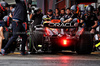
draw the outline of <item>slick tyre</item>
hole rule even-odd
[[[32,37],[31,35],[32,46],[34,46],[37,50],[41,48],[38,47],[38,45],[42,45],[43,43],[43,33],[38,31],[34,31]],[[34,48],[33,47],[33,49],[34,49]]]
[[[93,35],[88,32],[85,32],[80,36],[79,41],[76,47],[76,52],[79,54],[91,54],[93,47],[93,38],[92,37]]]

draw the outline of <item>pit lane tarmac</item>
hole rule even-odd
[[[19,54],[21,53],[18,52],[13,53],[8,55],[2,56],[1,54],[0,59],[0,66],[100,66],[100,52],[94,52],[90,55],[79,55],[74,52],[65,52],[53,54],[39,54],[27,55],[23,56]]]

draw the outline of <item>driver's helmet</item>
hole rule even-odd
[[[86,12],[89,13],[87,12],[92,13],[94,11],[94,7],[92,5],[88,5],[86,8]]]

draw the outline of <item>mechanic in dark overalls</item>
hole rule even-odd
[[[82,16],[81,22],[85,22],[87,30],[91,31],[90,32],[90,33],[94,33],[96,29],[96,28],[98,25],[98,19],[95,13],[93,13],[94,7],[90,5],[89,4],[86,8],[87,13],[86,14]]]
[[[70,17],[64,21],[62,22],[64,23],[68,23],[72,21],[74,19],[79,17],[77,11],[78,11],[77,6],[78,5],[73,5],[71,8],[71,17]]]
[[[45,15],[41,18],[43,19],[41,23],[42,24],[46,21],[50,21],[51,20],[55,18],[55,16],[53,14],[53,10],[52,9],[48,9],[47,15]],[[49,20],[48,19],[49,17]]]
[[[15,0],[16,2],[16,6],[14,14],[12,18],[12,25],[13,29],[12,27],[13,31],[13,35],[10,39],[7,44],[4,48],[4,49],[1,50],[2,55],[6,54],[5,53],[5,52],[14,41],[16,41],[17,37],[20,35],[22,38],[22,43],[21,54],[24,55],[25,55],[25,46],[27,38],[27,36],[25,32],[25,29],[22,24],[26,19],[27,17],[27,13],[26,6],[24,0]]]
[[[35,13],[30,15],[30,19],[34,20],[33,26],[40,25],[42,21],[43,14],[41,13],[41,9],[40,8],[36,8],[38,9],[33,12]]]
[[[71,18],[72,15],[71,12],[70,8],[67,8],[66,11],[66,15],[64,16],[64,20],[66,20],[70,18]]]

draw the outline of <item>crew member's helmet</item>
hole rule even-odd
[[[77,10],[77,5],[73,5],[71,8],[71,10],[76,12]]]
[[[40,11],[41,11],[41,9],[37,7],[35,9],[34,7],[34,12],[35,14]]]
[[[0,1],[1,6],[4,7],[4,8],[9,6],[7,2],[2,1],[1,3]]]
[[[97,9],[97,4],[95,3],[90,4],[94,7],[94,11],[98,10]]]
[[[93,12],[94,11],[94,7],[90,5],[89,4],[86,8],[86,11],[89,12]]]
[[[5,11],[5,7],[8,7],[9,6],[7,2],[2,1],[1,3],[0,1],[0,9],[4,11]]]
[[[79,7],[77,5],[73,5],[71,8],[72,13],[79,13]]]
[[[80,6],[79,4],[79,9],[81,12],[85,12],[86,8],[85,10],[85,6],[86,5],[82,4]]]

